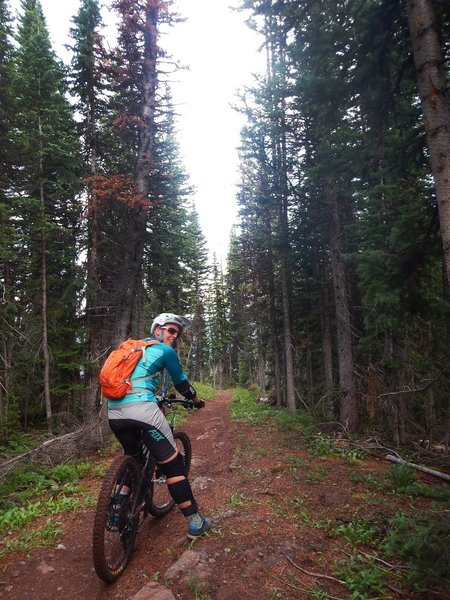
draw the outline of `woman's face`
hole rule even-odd
[[[163,326],[159,326],[156,331],[157,336],[162,338],[163,343],[168,345],[174,347],[178,338],[179,338],[181,334],[179,326],[176,324],[168,323]]]

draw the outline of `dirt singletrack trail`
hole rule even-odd
[[[354,516],[368,514],[383,525],[391,515],[404,507],[404,498],[378,493],[354,475],[374,475],[387,470],[387,463],[371,458],[353,463],[336,456],[316,456],[305,449],[297,438],[284,435],[272,424],[256,425],[230,419],[231,392],[220,392],[201,410],[192,412],[182,429],[188,433],[192,441],[193,455],[190,479],[202,512],[213,519],[213,531],[193,544],[186,538],[186,521],[177,509],[160,519],[147,518],[138,534],[134,553],[126,570],[116,583],[108,585],[99,580],[92,566],[91,545],[94,508],[71,514],[57,515],[54,520],[63,521],[64,531],[52,548],[38,549],[28,555],[14,555],[0,559],[0,596],[1,600],[106,599],[151,600],[301,600],[322,597],[346,600],[352,593],[337,580],[333,571],[336,560],[349,561],[351,547],[345,539],[327,533],[327,524],[348,523]],[[382,598],[410,600],[423,597],[391,587]],[[450,593],[432,594],[435,599],[450,599]],[[91,480],[89,486],[99,491],[101,480]],[[89,460],[100,462],[113,459],[97,455]],[[431,506],[425,499],[415,502],[425,508]]]
[[[126,571],[116,583],[108,586],[98,579],[93,569],[91,555],[91,541],[94,510],[90,509],[79,513],[59,515],[58,520],[64,522],[64,532],[55,547],[37,550],[26,556],[16,555],[0,561],[0,597],[17,599],[34,598],[42,600],[58,598],[131,598],[149,581],[172,565],[191,546],[186,536],[186,521],[177,509],[160,519],[148,518],[139,532],[134,553]],[[193,458],[190,479],[203,514],[212,515],[228,501],[235,488],[231,475],[230,466],[237,443],[239,426],[229,418],[230,392],[219,393],[203,410],[194,412],[182,428],[190,435],[193,447]],[[195,551],[215,536],[214,532],[208,539],[196,542]],[[100,480],[92,484],[100,487]],[[214,557],[209,564],[214,565]]]

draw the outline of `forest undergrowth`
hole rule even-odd
[[[308,469],[302,475],[311,483],[332,483],[333,462],[343,463],[348,467],[349,485],[358,484],[362,489],[358,491],[352,490],[352,507],[346,515],[315,516],[307,510],[306,504],[314,505],[315,499],[306,502],[300,498],[296,502],[295,512],[303,519],[305,524],[324,531],[330,536],[345,542],[347,558],[335,563],[335,575],[350,588],[352,600],[377,597],[384,598],[397,591],[404,598],[405,589],[410,589],[411,593],[441,595],[433,588],[450,590],[450,485],[422,476],[407,465],[390,465],[377,470],[367,469],[367,459],[374,457],[383,458],[389,449],[381,446],[379,442],[373,447],[373,435],[367,442],[322,432],[310,413],[299,412],[292,414],[281,408],[257,403],[257,390],[238,389],[234,395],[232,407],[233,416],[260,425],[272,422],[284,435],[289,463],[289,450],[299,446],[311,456]],[[293,460],[292,470],[294,486],[302,476],[299,467],[307,464]],[[448,457],[440,463],[448,466]],[[328,598],[318,592],[316,598]]]
[[[209,490],[209,510],[217,514],[233,513],[229,523],[220,526],[202,543],[206,549],[229,552],[227,559],[241,563],[245,580],[245,561],[252,549],[237,535],[234,520],[250,530],[263,555],[268,557],[274,544],[284,549],[288,539],[293,545],[283,560],[291,560],[292,574],[287,578],[283,568],[276,561],[269,564],[272,582],[264,598],[351,598],[357,600],[380,598],[450,598],[450,534],[449,504],[450,486],[404,465],[391,465],[375,457],[360,441],[343,439],[320,431],[312,419],[300,412],[293,415],[282,409],[259,403],[257,389],[234,389],[231,405],[231,423],[237,423],[238,435],[222,441],[226,447],[231,440],[231,463],[221,467],[223,481],[216,475],[213,487],[227,486],[225,495]],[[0,484],[0,558],[2,562],[18,555],[30,557],[44,547],[54,548],[61,538],[69,513],[93,510],[102,476],[116,447],[114,443],[89,459],[48,467],[24,466]],[[211,600],[221,597],[214,582],[203,582],[178,597]],[[213,392],[204,388],[202,396],[211,399]],[[199,411],[194,420],[199,427],[203,411]],[[216,506],[215,493],[222,499]]]

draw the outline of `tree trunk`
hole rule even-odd
[[[88,190],[88,229],[87,290],[87,304],[86,311],[89,334],[88,347],[86,383],[84,400],[85,416],[91,415],[96,410],[99,388],[98,375],[104,353],[103,342],[103,310],[100,298],[99,267],[99,242],[100,238],[99,217],[96,194],[93,190]],[[95,176],[97,172],[96,134],[95,99],[91,98],[89,130],[90,175]]]
[[[272,170],[274,174],[275,186],[274,192],[278,205],[278,243],[280,262],[281,299],[283,319],[284,363],[285,385],[283,386],[286,393],[286,407],[291,412],[296,412],[296,405],[291,327],[288,270],[289,239],[287,173],[286,160],[286,123],[285,114],[286,108],[281,87],[285,85],[284,76],[286,71],[285,60],[285,41],[280,33],[277,41],[267,46],[267,54],[268,76],[272,80],[273,92],[272,99],[273,125],[272,142]]]
[[[277,318],[275,292],[274,269],[274,261],[272,241],[272,227],[270,217],[270,212],[266,203],[263,212],[263,219],[264,227],[267,243],[267,264],[268,284],[269,306],[269,332],[271,345],[271,349],[273,357],[274,373],[276,402],[278,406],[282,406],[282,397],[281,372],[279,352],[280,352],[277,328]],[[268,189],[268,182],[262,181],[262,190]],[[263,158],[261,160],[263,164]]]
[[[44,366],[43,385],[44,383],[44,398],[46,411],[47,427],[49,434],[53,433],[52,420],[52,410],[50,388],[50,355],[48,343],[48,325],[47,302],[47,275],[46,252],[46,242],[45,233],[42,231],[41,249],[42,257],[41,255],[42,297],[42,306],[41,310],[42,322],[42,346]]]
[[[9,400],[12,393],[11,368],[12,363],[11,358],[12,353],[10,344],[8,338],[5,333],[1,336],[2,342],[2,351],[1,360],[3,365],[2,374],[0,381],[0,443],[6,442],[9,438]]]
[[[387,389],[390,391],[394,389],[394,371],[392,367],[392,361],[394,352],[393,348],[394,346],[392,332],[390,329],[386,329],[384,333],[384,346],[383,361],[385,364],[385,381],[387,385]],[[398,447],[400,445],[399,428],[399,421],[398,406],[395,397],[392,398],[388,405],[389,414],[388,415],[390,427],[394,444]]]
[[[446,424],[445,427],[445,437],[444,441],[445,449],[447,454],[449,453],[450,445],[450,392],[447,392]],[[443,277],[444,299],[448,302],[450,302],[450,283],[446,275],[445,261],[443,261]],[[450,317],[446,315],[445,319],[446,331],[446,340],[447,356],[447,360],[450,360]]]
[[[288,281],[288,265],[287,249],[288,241],[287,232],[288,228],[287,217],[287,199],[284,197],[280,199],[280,231],[281,239],[285,240],[281,252],[280,270],[281,276],[281,288],[283,312],[283,327],[284,337],[285,359],[286,368],[285,372],[286,378],[286,403],[287,409],[291,412],[296,412],[296,406],[293,357],[291,324],[290,313],[290,299]]]
[[[0,443],[7,441],[9,432],[9,401],[13,394],[12,377],[12,349],[11,338],[4,328],[0,333],[2,348],[0,358]],[[3,272],[3,280],[0,286],[2,288],[0,294],[0,303],[4,304],[7,300],[7,290],[12,288],[12,276],[9,261],[5,261]]]
[[[284,115],[284,103],[282,100],[282,114],[280,128],[280,139],[276,145],[276,167],[279,174],[278,182],[279,190],[279,230],[281,293],[282,297],[285,358],[286,370],[285,369],[286,381],[286,407],[291,412],[296,412],[296,406],[294,367],[292,340],[292,334],[290,308],[290,294],[288,277],[289,247],[288,197],[288,192],[286,183],[287,179],[286,154],[286,127]]]
[[[52,417],[52,410],[50,390],[50,355],[48,343],[47,280],[47,251],[46,230],[45,219],[46,221],[45,201],[43,165],[42,152],[42,126],[39,118],[38,128],[39,126],[39,148],[40,152],[39,163],[39,186],[41,209],[41,284],[42,304],[41,308],[42,326],[42,345],[44,368],[43,380],[44,390],[44,399],[46,412],[47,428],[49,433],[53,434]]]
[[[407,0],[406,4],[412,48],[417,76],[419,94],[422,106],[426,134],[430,157],[432,175],[434,179],[439,212],[440,224],[446,270],[447,281],[450,281],[450,100],[447,86],[448,76],[440,41],[437,22],[432,0]]]
[[[350,313],[346,285],[345,268],[343,256],[342,230],[337,196],[332,187],[332,183],[328,180],[326,189],[327,203],[329,208],[331,221],[330,234],[330,244],[332,275],[334,290],[336,313],[337,345],[337,350],[339,366],[339,379],[341,395],[340,408],[340,422],[351,432],[356,430],[359,423],[358,406],[356,388],[354,380],[352,338],[351,332]]]
[[[320,305],[320,319],[323,363],[325,387],[325,393],[328,397],[332,391],[334,386],[333,375],[332,348],[332,335],[330,314],[329,307],[329,297],[328,282],[321,272],[320,266],[317,271],[320,282],[321,282],[319,291]],[[332,406],[331,410],[326,412],[332,414]]]
[[[139,142],[135,175],[136,189],[143,198],[148,198],[151,186],[151,179],[155,164],[154,155],[155,113],[157,77],[156,65],[157,61],[157,41],[158,35],[157,26],[159,14],[162,4],[161,0],[147,0],[145,8],[144,45],[144,52],[142,70],[142,106]],[[130,210],[127,235],[127,250],[124,259],[119,279],[122,291],[117,308],[116,319],[113,342],[116,346],[131,333],[131,319],[133,304],[140,276],[146,238],[147,212],[145,208],[136,207]]]
[[[426,413],[425,417],[426,425],[426,437],[431,448],[434,442],[434,433],[436,422],[435,402],[433,386],[429,385],[426,390],[425,394],[426,406]],[[429,321],[424,337],[425,345],[425,356],[428,366],[428,380],[433,381],[435,375],[432,368],[433,363],[432,360],[432,343],[433,341],[432,326]]]
[[[263,393],[266,389],[266,385],[265,368],[266,366],[264,353],[261,341],[258,341],[258,358],[257,381],[257,386]]]

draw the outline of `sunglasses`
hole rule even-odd
[[[161,329],[164,330],[168,331],[168,333],[177,337],[177,338],[180,337],[181,333],[176,329],[172,327],[161,326]]]

